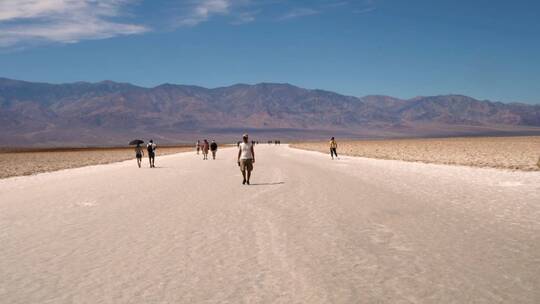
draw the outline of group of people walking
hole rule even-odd
[[[238,148],[237,163],[242,174],[243,179],[242,184],[250,185],[251,173],[252,173],[255,161],[254,141],[250,142],[248,134],[243,134],[242,141],[238,143]],[[208,151],[212,151],[212,157],[215,161],[218,146],[214,139],[210,144],[206,138],[203,141],[197,140],[196,145],[196,152],[198,156],[202,152],[203,156],[203,160],[208,160]],[[146,147],[149,160],[150,168],[155,168],[155,155],[157,146],[151,139]],[[138,167],[141,168],[142,158],[144,155],[144,151],[141,145],[144,142],[140,141],[136,145],[135,149]],[[332,137],[329,143],[331,159],[338,158],[337,149],[337,143],[334,137]],[[276,142],[276,144],[280,144],[280,142]]]
[[[255,162],[255,158],[254,145],[257,143],[254,141],[250,142],[248,134],[243,134],[241,142],[237,143],[238,149],[237,163],[239,167],[242,174],[243,179],[242,184],[246,184],[249,185],[250,183],[251,174],[253,170],[253,166]],[[206,139],[202,142],[197,139],[196,146],[196,151],[198,156],[201,151],[203,155],[203,160],[208,160],[208,151],[211,150],[213,159],[215,160],[216,154],[218,147],[217,143],[213,139],[211,144]]]
[[[208,158],[208,154],[209,150],[211,151],[213,160],[215,160],[218,147],[218,146],[215,140],[213,140],[210,144],[207,139],[204,139],[202,143],[198,140],[197,139],[196,146],[197,156],[201,150],[203,155],[203,160],[207,160]]]
[[[154,140],[150,140],[146,147],[146,148],[148,155],[150,168],[154,168],[155,166],[155,155],[157,147],[157,145],[152,141]],[[142,146],[140,145],[144,142],[140,141],[142,142],[137,143],[135,149],[136,156],[138,167],[141,168],[142,160],[143,155],[144,157],[144,151]]]

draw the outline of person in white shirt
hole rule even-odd
[[[238,159],[238,164],[243,176],[243,180],[242,184],[250,184],[251,173],[253,169],[253,165],[255,162],[255,155],[253,145],[248,140],[248,134],[244,134],[242,138],[243,142],[239,144]]]

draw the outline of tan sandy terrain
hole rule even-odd
[[[75,168],[93,165],[106,164],[131,159],[135,160],[135,153],[133,148],[83,148],[79,149],[22,150],[14,151],[0,151],[0,166],[2,169],[0,172],[0,179],[13,176],[29,175],[38,173],[54,171],[71,168]],[[164,147],[159,146],[157,152],[160,155],[165,155],[193,150],[193,148],[184,146]],[[143,165],[149,164],[147,158],[143,158]]]
[[[374,158],[432,163],[513,169],[528,171],[540,171],[540,136],[528,136],[526,137],[479,137],[457,138],[429,139],[372,140],[352,141],[338,141],[338,154]],[[329,142],[303,142],[291,144],[292,147],[303,149],[329,153]]]
[[[132,161],[80,168],[0,180],[0,303],[418,303],[540,303],[540,173],[348,157],[332,161],[324,154],[278,146],[261,145],[256,147],[257,160],[251,186],[243,186],[236,162],[236,149],[221,149],[216,160],[204,161],[193,152],[157,157],[155,169],[137,168]]]

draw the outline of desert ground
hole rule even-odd
[[[155,169],[137,168],[132,160],[117,163],[0,179],[0,303],[24,303],[540,303],[540,173],[374,159],[345,156],[333,161],[325,154],[280,146],[258,145],[252,185],[242,186],[234,148],[219,150],[217,160],[204,161],[193,152],[158,156]]]
[[[0,172],[0,179],[14,176],[29,175],[38,173],[55,171],[65,169],[104,164],[122,161],[135,158],[134,148],[75,148],[69,149],[13,149],[0,151],[0,167],[3,168]],[[157,151],[158,155],[165,155],[188,151],[194,149],[192,147],[182,146],[159,146]],[[149,161],[145,157],[143,162],[146,166]]]
[[[540,136],[526,136],[524,137],[468,137],[462,138],[420,139],[374,140],[348,141],[338,141],[338,154],[373,158],[444,164],[499,168],[516,170],[533,171],[540,171]],[[325,142],[303,142],[293,143],[292,147],[329,153],[329,143]]]

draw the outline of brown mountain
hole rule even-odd
[[[360,98],[345,96],[322,90],[309,90],[286,84],[263,83],[254,85],[239,84],[227,87],[211,89],[194,86],[165,84],[152,88],[143,88],[129,84],[107,81],[96,83],[47,84],[27,82],[0,78],[0,139],[12,145],[92,145],[123,144],[133,137],[155,138],[161,142],[173,142],[190,141],[203,136],[227,140],[232,140],[246,130],[262,140],[277,137],[284,139],[312,139],[325,138],[331,135],[354,138],[369,137],[373,138],[392,137],[477,135],[540,134],[540,105],[512,104],[477,100],[466,96],[455,95],[422,97],[404,100],[386,96],[367,96]]]

